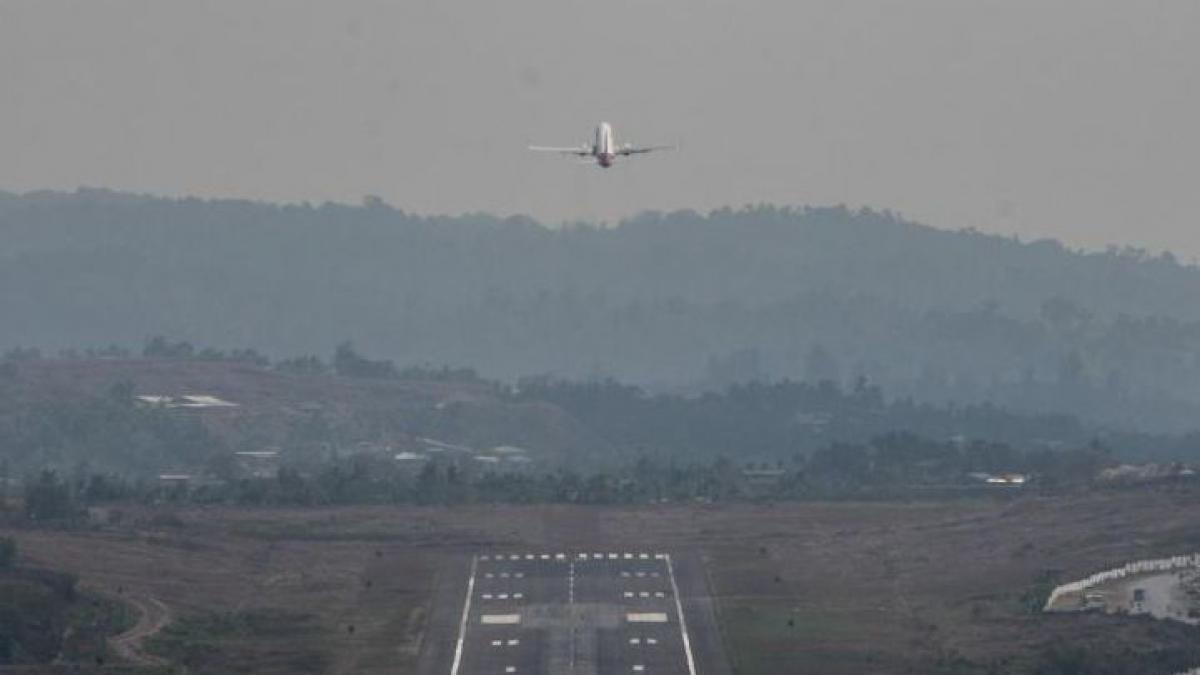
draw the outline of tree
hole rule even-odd
[[[189,342],[183,341],[175,343],[169,341],[162,335],[148,339],[143,349],[143,356],[149,358],[190,358],[194,355],[195,349]]]
[[[309,355],[307,356],[300,356],[283,360],[277,363],[275,367],[278,371],[299,375],[315,375],[324,374],[328,369],[318,356]]]
[[[334,368],[337,374],[349,377],[372,378],[395,377],[396,369],[393,363],[387,360],[373,361],[366,358],[357,352],[349,341],[339,344],[335,351],[334,362]]]
[[[806,356],[804,367],[805,378],[813,383],[825,381],[836,383],[840,382],[840,370],[836,358],[820,344],[814,344]]]
[[[41,522],[72,519],[77,515],[76,507],[68,485],[52,470],[43,470],[36,481],[25,487],[25,515],[30,520]]]
[[[17,555],[17,543],[12,537],[0,537],[0,569],[10,569],[14,566]]]
[[[1039,315],[1042,321],[1061,334],[1074,335],[1086,329],[1093,320],[1092,314],[1084,308],[1069,300],[1061,297],[1055,296],[1044,301],[1041,305]]]
[[[123,379],[112,384],[108,390],[108,396],[110,400],[119,405],[124,406],[128,406],[133,405],[135,388],[133,382],[127,379]]]

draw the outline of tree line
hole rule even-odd
[[[321,506],[374,504],[447,505],[482,503],[642,504],[664,502],[727,502],[768,500],[921,498],[996,493],[1007,488],[993,488],[971,475],[975,473],[1022,473],[1031,481],[1023,489],[1047,491],[1090,485],[1098,470],[1114,462],[1110,450],[1098,444],[1059,450],[1022,451],[1002,443],[977,441],[972,443],[938,442],[912,434],[889,434],[861,443],[834,443],[810,455],[772,462],[738,462],[722,456],[709,461],[660,460],[644,456],[606,471],[583,472],[570,469],[509,471],[478,467],[469,460],[428,460],[415,469],[376,455],[363,453],[325,461],[310,471],[282,465],[272,476],[165,483],[151,479],[78,471],[69,476],[49,469],[26,480],[21,509],[11,515],[29,525],[71,525],[86,522],[88,506],[131,504],[226,504],[244,506]]]

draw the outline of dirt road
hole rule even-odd
[[[143,652],[142,647],[145,640],[158,632],[171,621],[171,613],[168,607],[156,598],[146,595],[132,595],[122,597],[123,601],[134,606],[138,612],[138,622],[127,631],[110,639],[109,642],[114,652],[124,659],[134,664],[148,666],[164,666],[169,664],[166,660]]]

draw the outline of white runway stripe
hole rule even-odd
[[[470,610],[471,600],[474,588],[478,561],[478,557],[472,557],[471,571],[464,606],[460,623],[460,628],[450,675],[457,675],[461,663],[465,637]]]
[[[691,648],[690,642],[686,627],[686,621],[683,612],[678,588],[673,570],[673,565],[669,553],[665,557],[680,623],[680,629],[690,675],[696,675],[695,663]]]

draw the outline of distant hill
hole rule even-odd
[[[852,381],[862,375],[892,394],[934,401],[995,401],[1019,410],[1058,411],[1117,426],[1169,429],[1189,427],[1200,415],[1200,269],[1136,250],[1076,253],[1051,240],[1028,243],[998,236],[936,230],[881,212],[761,207],[698,213],[644,214],[609,230],[583,225],[551,230],[525,218],[412,216],[371,199],[361,205],[274,205],[241,201],[171,200],[83,189],[75,193],[0,194],[0,349],[24,345],[54,349],[108,344],[140,345],[148,336],[162,334],[203,344],[256,348],[277,356],[328,352],[343,339],[399,363],[469,364],[487,376],[513,378],[521,375],[606,376],[661,387],[692,389],[783,377]]]
[[[597,449],[610,447],[560,408],[548,402],[506,399],[495,384],[481,381],[437,381],[395,378],[379,379],[339,377],[329,373],[297,374],[235,361],[152,358],[75,358],[23,360],[0,370],[0,450],[7,469],[18,475],[47,466],[74,471],[81,463],[93,470],[140,475],[215,470],[211,463],[232,457],[231,452],[282,449],[290,465],[316,465],[334,456],[364,452],[390,463],[395,453],[423,448],[429,438],[483,451],[505,445],[522,447],[539,466],[557,467],[570,457],[577,466]],[[191,408],[145,401],[139,397],[213,396],[229,406]]]

